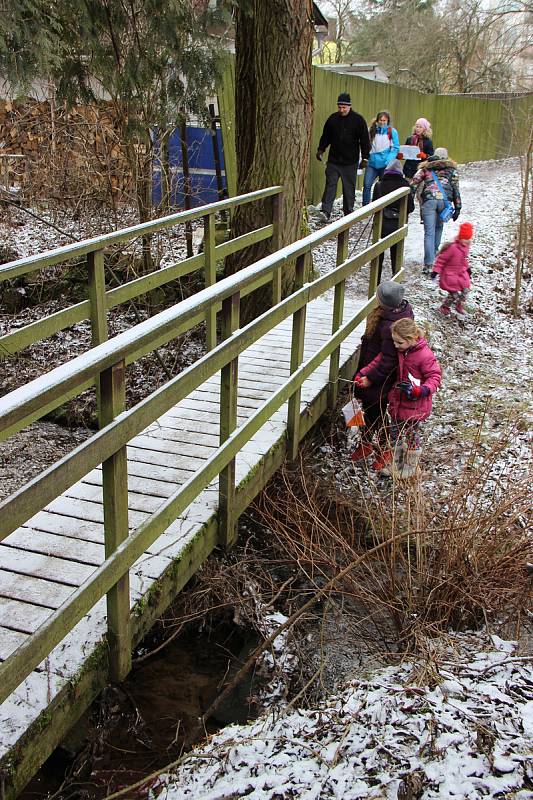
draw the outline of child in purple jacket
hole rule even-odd
[[[473,227],[471,223],[466,222],[460,225],[458,236],[454,242],[444,245],[437,256],[431,276],[434,282],[438,282],[441,289],[448,292],[448,295],[439,309],[440,313],[446,316],[450,316],[452,303],[454,304],[458,319],[465,319],[466,313],[463,305],[470,286],[470,269],[468,259],[470,243],[473,236]]]
[[[394,457],[392,473],[403,479],[410,478],[416,474],[421,452],[421,423],[429,417],[432,407],[432,396],[441,384],[441,369],[433,353],[423,337],[423,333],[414,320],[405,318],[392,323],[391,330],[393,341],[398,353],[398,381],[389,394],[389,404],[388,408],[391,419],[391,438],[394,449]]]

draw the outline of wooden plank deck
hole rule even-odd
[[[0,660],[6,659],[81,584],[104,559],[102,472],[98,467],[0,543]],[[131,441],[128,447],[129,525],[132,530],[148,518],[218,447],[220,380],[217,374]],[[10,752],[28,728],[78,673],[104,636],[106,607],[104,597],[0,708],[0,759]],[[218,479],[207,488],[177,521],[171,525],[131,569],[131,607],[138,603],[192,542],[205,534],[206,524],[213,524],[218,504]],[[287,319],[239,357],[238,423],[244,421],[289,375],[292,318]],[[237,485],[246,482],[248,476],[285,437],[287,407],[286,403],[243,448],[236,460]],[[331,334],[332,294],[308,305],[304,359],[310,357]],[[328,382],[329,359],[302,385],[302,414],[315,401]],[[341,365],[348,362],[359,344],[362,326],[345,341],[341,350]],[[346,301],[345,320],[361,308],[363,301]],[[142,602],[134,611],[142,616]]]

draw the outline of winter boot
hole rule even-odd
[[[386,466],[390,465],[393,460],[393,452],[390,450],[381,450],[377,455],[376,459],[372,465],[372,469],[375,471],[382,471]]]
[[[373,454],[374,450],[372,445],[368,443],[363,441],[349,456],[352,461],[356,462],[367,458]]]
[[[400,475],[401,480],[406,480],[416,476],[421,453],[420,449],[411,450],[407,449],[405,452],[404,461]]]
[[[397,441],[393,448],[392,455],[392,460],[381,470],[381,474],[391,476],[398,477],[400,476],[404,461],[404,456],[406,451],[402,441]]]
[[[466,319],[467,315],[466,311],[464,307],[460,301],[458,301],[455,305],[456,314],[459,319],[462,320]]]
[[[441,314],[446,317],[449,317],[451,313],[450,310],[449,306],[443,304],[439,307],[438,312]]]

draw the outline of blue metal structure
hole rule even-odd
[[[219,199],[213,145],[214,132],[209,128],[193,126],[186,126],[186,135],[190,190],[190,208],[218,201]],[[185,186],[180,129],[176,127],[170,136],[169,143],[170,187],[170,204],[177,208],[185,208]],[[158,205],[162,199],[161,162],[158,158],[154,159],[152,193],[153,204]],[[222,180],[225,193],[227,189],[221,131],[217,129],[216,133],[221,162]],[[153,132],[157,150],[157,132]]]

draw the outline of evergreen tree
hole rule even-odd
[[[208,33],[208,24],[216,21],[206,5],[189,0],[133,0],[127,3],[117,0],[9,0],[7,13],[0,15],[0,67],[18,94],[23,94],[33,80],[45,77],[52,84],[57,100],[72,103],[112,104],[122,142],[135,183],[140,221],[151,217],[151,200],[152,130],[157,129],[163,141],[187,113],[206,114],[206,97],[212,93],[218,68],[219,45]]]

